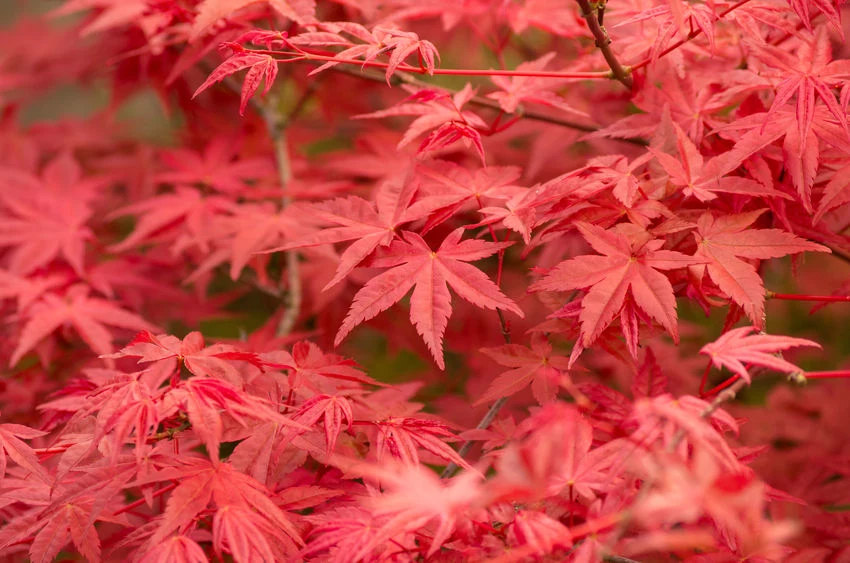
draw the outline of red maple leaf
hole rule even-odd
[[[802,239],[791,233],[777,229],[755,229],[749,228],[765,210],[761,210],[742,214],[715,217],[708,211],[697,220],[697,229],[694,233],[698,247],[695,256],[703,260],[703,264],[691,266],[700,281],[706,271],[714,283],[737,304],[741,306],[747,315],[757,327],[763,326],[765,296],[763,282],[755,267],[741,259],[770,259],[807,251],[830,252],[826,247]]]
[[[350,402],[344,396],[338,395],[333,396],[325,395],[318,395],[304,402],[293,416],[293,419],[300,423],[310,426],[315,425],[319,420],[323,420],[323,424],[327,447],[328,455],[332,454],[335,448],[336,442],[344,423],[350,431],[354,417]]]
[[[179,533],[187,529],[196,519],[201,518],[211,502],[215,504],[217,511],[235,507],[253,512],[258,519],[255,524],[262,532],[253,542],[261,539],[270,544],[282,546],[289,555],[293,555],[297,545],[303,545],[298,531],[287,514],[271,501],[271,492],[253,478],[234,470],[230,463],[213,463],[210,459],[191,458],[181,460],[181,466],[173,469],[168,469],[151,476],[151,479],[177,479],[180,483],[170,496],[155,533],[151,537],[148,544],[152,546],[164,540],[175,532]],[[224,538],[233,538],[234,530],[218,530],[224,536],[218,546],[228,543]],[[280,553],[271,560],[280,560],[285,553]],[[237,547],[231,544],[230,549]]]
[[[17,543],[31,543],[29,551],[30,558],[33,562],[46,563],[52,561],[70,540],[76,549],[87,561],[100,562],[101,546],[95,522],[99,520],[125,526],[129,524],[125,516],[113,516],[112,512],[118,509],[121,489],[133,476],[135,471],[118,468],[114,466],[104,466],[79,473],[78,478],[46,483],[30,479],[21,480],[15,485],[6,487],[3,494],[7,501],[22,503],[31,508],[18,514],[14,521],[0,529],[0,552],[5,551]]]
[[[317,392],[321,392],[324,387],[320,378],[326,378],[340,382],[355,382],[381,386],[386,386],[367,375],[357,366],[355,361],[333,354],[325,354],[314,342],[302,341],[293,345],[291,354],[284,351],[277,351],[261,354],[265,366],[276,368],[285,368],[290,370],[289,381],[290,386],[295,389],[302,385]]]
[[[239,378],[238,371],[228,361],[239,360],[248,362],[258,367],[262,367],[262,362],[257,354],[240,350],[233,346],[217,344],[205,348],[203,335],[199,332],[191,332],[182,340],[171,335],[154,335],[148,331],[141,331],[126,346],[116,353],[103,356],[107,358],[138,357],[138,363],[156,362],[172,358],[178,359],[189,371],[198,376],[215,377],[234,380]]]
[[[28,477],[34,477],[50,485],[51,480],[47,472],[40,463],[36,454],[31,447],[24,443],[21,439],[32,439],[45,435],[46,433],[13,423],[0,424],[0,486],[5,476],[9,458],[20,467],[28,472]]]
[[[472,469],[469,463],[445,442],[457,438],[449,429],[448,425],[436,420],[408,417],[392,417],[374,424],[378,431],[374,443],[374,455],[379,462],[388,460],[392,458],[400,461],[407,465],[417,466],[420,462],[418,450],[422,449],[439,458],[456,464],[461,467]]]
[[[157,236],[164,236],[176,239],[182,231],[174,227],[184,227],[188,238],[192,238],[200,245],[208,244],[209,234],[205,229],[211,218],[233,208],[234,204],[230,200],[220,196],[205,196],[197,189],[179,186],[174,193],[165,193],[128,205],[113,212],[106,218],[110,219],[130,215],[138,217],[134,231],[119,243],[112,245],[111,250],[121,252],[142,244]],[[189,243],[180,241],[184,247]]]
[[[248,190],[248,182],[272,176],[275,170],[274,163],[270,158],[240,156],[237,143],[223,135],[213,139],[200,151],[183,148],[165,150],[159,153],[159,159],[170,170],[158,173],[155,178],[158,182],[169,183],[176,185],[205,185],[225,194],[242,195]]]
[[[386,71],[386,77],[388,84],[394,72],[409,56],[416,53],[420,67],[432,74],[440,55],[435,46],[429,41],[420,39],[416,33],[389,26],[375,26],[371,31],[359,24],[352,22],[324,22],[318,27],[325,31],[303,33],[290,38],[290,44],[306,47],[314,47],[345,46],[346,48],[335,55],[336,60],[327,62],[311,72],[312,75],[337,65],[341,62],[349,62],[362,57],[363,62],[371,62],[382,54],[391,53]],[[363,44],[354,44],[339,33],[345,33],[363,42]]]
[[[717,192],[767,197],[774,196],[784,197],[788,196],[756,181],[748,178],[726,175],[740,164],[727,156],[722,155],[711,159],[707,164],[695,145],[685,134],[678,125],[674,123],[677,139],[677,148],[679,152],[679,159],[653,148],[648,149],[659,161],[664,168],[673,184],[682,188],[685,195],[694,197],[703,202],[717,198]]]
[[[85,250],[85,243],[94,236],[87,224],[92,215],[91,201],[104,180],[95,178],[84,178],[82,171],[76,160],[69,153],[64,153],[51,161],[44,169],[40,177],[17,170],[0,168],[0,180],[4,188],[0,191],[0,247],[9,247],[5,261],[10,271],[19,274],[28,274],[61,256],[72,267],[79,276],[83,276]]]
[[[700,353],[708,355],[716,367],[726,367],[749,383],[751,379],[745,364],[761,366],[777,371],[785,372],[790,374],[801,373],[801,369],[781,357],[778,353],[789,348],[804,346],[822,348],[819,344],[807,339],[763,334],[750,334],[758,329],[754,326],[733,329],[720,336],[717,340],[702,347]]]
[[[498,375],[484,394],[475,401],[474,406],[498,398],[511,396],[531,384],[534,396],[541,405],[554,399],[558,389],[564,379],[568,378],[569,362],[568,358],[552,354],[552,347],[546,338],[535,333],[531,342],[531,348],[516,344],[508,344],[494,348],[484,348],[480,350],[501,365],[512,368]]]
[[[496,204],[503,203],[518,193],[523,193],[525,189],[512,184],[522,175],[518,167],[485,167],[474,170],[470,170],[448,161],[436,160],[422,163],[416,170],[421,183],[416,202],[410,208],[410,212],[416,214],[421,208],[431,214],[426,224],[419,232],[423,235],[436,226],[454,216],[467,206],[479,209],[487,204]]]
[[[203,441],[212,460],[216,463],[219,457],[219,448],[224,430],[223,414],[234,420],[244,427],[248,426],[247,419],[270,421],[297,431],[305,431],[309,429],[280,414],[268,404],[253,396],[247,394],[239,388],[225,380],[201,377],[191,377],[170,392],[168,398],[178,403],[187,414],[192,425],[192,431]],[[290,438],[295,434],[290,434],[285,437]]]
[[[150,550],[139,552],[139,563],[153,563],[163,561],[179,561],[187,563],[205,563],[210,560],[200,545],[192,539],[184,535],[174,535],[152,546]]]
[[[314,526],[310,531],[310,541],[299,555],[306,558],[328,551],[333,555],[326,558],[329,562],[340,563],[344,561],[366,559],[377,550],[384,551],[392,546],[381,533],[380,524],[384,521],[376,519],[369,508],[357,506],[347,506],[334,508],[306,517]]]
[[[314,234],[303,237],[279,247],[264,252],[284,251],[355,240],[341,255],[339,265],[334,276],[323,289],[327,290],[341,281],[378,247],[389,245],[396,236],[396,230],[400,225],[423,216],[428,211],[408,210],[416,191],[415,185],[399,178],[393,178],[381,184],[375,196],[375,204],[355,196],[348,196],[308,206],[303,210],[314,220],[330,226]]]
[[[513,301],[504,295],[484,273],[465,262],[480,260],[508,247],[512,243],[493,243],[476,240],[460,241],[465,229],[459,228],[446,237],[438,250],[433,251],[419,235],[409,232],[403,232],[403,240],[394,241],[385,257],[375,260],[372,266],[392,268],[372,279],[356,294],[352,305],[335,338],[337,345],[359,324],[374,317],[400,300],[413,287],[409,317],[430,350],[441,370],[445,368],[442,353],[442,340],[451,310],[450,286],[464,299],[481,308],[511,311],[522,317],[523,313]]]
[[[586,255],[561,262],[546,277],[531,286],[531,290],[563,291],[590,288],[583,299],[580,317],[583,347],[589,346],[620,312],[626,301],[627,293],[632,295],[634,305],[659,323],[678,341],[676,302],[672,286],[668,278],[657,270],[674,270],[696,264],[701,260],[675,251],[661,250],[665,240],[652,238],[647,232],[631,224],[622,224],[608,231],[587,223],[577,222],[576,226],[590,245],[604,256]]]
[[[410,143],[417,137],[427,131],[433,130],[419,148],[419,152],[425,152],[444,147],[463,138],[470,139],[483,164],[484,153],[479,130],[487,130],[487,124],[476,114],[462,108],[476,93],[468,83],[463,89],[453,95],[437,90],[420,90],[398,105],[387,109],[357,116],[361,119],[408,115],[418,116],[408,128],[398,146],[399,150]]]
[[[229,76],[244,69],[249,68],[244,80],[240,98],[240,116],[244,114],[250,99],[258,89],[261,81],[265,81],[263,95],[268,94],[275,81],[278,71],[278,62],[273,56],[246,51],[237,43],[227,43],[228,47],[234,50],[234,54],[218,66],[196,90],[193,95],[195,97],[212,85],[225,79]]]
[[[245,266],[254,259],[253,265],[258,277],[263,281],[265,272],[263,267],[270,257],[262,253],[266,248],[279,246],[283,240],[287,240],[310,231],[295,206],[289,206],[282,211],[269,201],[258,204],[243,203],[233,210],[233,216],[216,216],[209,230],[214,233],[216,250],[210,253],[184,281],[192,284],[207,275],[218,266],[229,262],[230,279],[237,280]]]
[[[850,152],[850,142],[842,128],[829,114],[826,107],[822,105],[816,105],[812,118],[811,126],[806,137],[800,137],[799,123],[794,109],[786,105],[775,111],[769,118],[765,111],[740,118],[718,129],[722,135],[736,141],[735,148],[718,158],[739,162],[761,151],[777,140],[784,137],[782,147],[782,159],[806,211],[812,211],[811,194],[821,156],[821,145],[827,144],[845,152]],[[819,213],[816,218],[821,219]]]
[[[766,117],[767,121],[796,94],[796,119],[798,127],[798,138],[801,144],[806,140],[814,118],[816,99],[820,99],[830,113],[838,122],[846,135],[850,137],[850,131],[844,109],[836,99],[833,89],[850,79],[850,61],[844,60],[832,61],[829,39],[825,28],[819,27],[810,41],[802,41],[796,55],[770,45],[762,46],[755,54],[779,73],[783,80],[776,86],[776,95]]]
[[[158,328],[137,315],[119,307],[114,302],[88,296],[89,288],[78,284],[67,291],[64,296],[54,293],[47,293],[26,312],[26,321],[21,332],[17,345],[10,358],[10,365],[15,365],[24,355],[35,347],[39,342],[58,329],[66,325],[73,326],[80,336],[93,351],[100,354],[108,354],[112,349],[113,336],[106,325],[131,330],[156,330]]]
[[[569,105],[563,98],[552,91],[571,81],[566,79],[556,80],[551,78],[511,77],[494,76],[490,80],[503,91],[489,93],[487,97],[497,100],[504,113],[515,114],[522,103],[535,103],[555,108],[573,117],[578,117],[587,120],[591,119],[588,114]],[[535,60],[522,63],[517,66],[515,70],[528,72],[540,70],[545,70],[557,53],[549,52]]]

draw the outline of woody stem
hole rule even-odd
[[[622,66],[611,48],[611,40],[606,29],[601,24],[602,17],[601,16],[600,3],[596,2],[592,3],[588,0],[577,0],[582,16],[585,20],[596,42],[596,46],[600,51],[605,59],[611,71],[613,78],[619,81],[627,88],[632,89],[633,81],[631,75],[631,69]]]

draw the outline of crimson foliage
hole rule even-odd
[[[0,409],[0,554],[10,559],[114,561],[666,561],[846,561],[850,556],[850,484],[843,347],[833,334],[846,324],[850,251],[850,67],[838,3],[831,0],[602,0],[61,0],[40,16],[21,16],[0,33],[0,313],[2,317]],[[820,301],[818,326],[802,319],[788,301]],[[160,108],[143,112],[159,133],[145,135],[134,110],[153,98]],[[71,97],[98,106],[82,118],[62,112]],[[40,6],[20,1],[21,13]]]

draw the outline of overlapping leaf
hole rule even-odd
[[[523,317],[522,310],[510,299],[481,271],[466,263],[487,257],[511,245],[507,243],[493,243],[476,240],[460,241],[464,231],[461,227],[445,238],[439,249],[434,252],[418,234],[404,231],[401,239],[392,243],[386,256],[373,262],[375,266],[392,268],[370,280],[356,295],[353,303],[335,338],[337,345],[358,325],[374,317],[400,300],[413,287],[409,318],[425,342],[440,368],[445,368],[442,352],[443,335],[452,311],[449,285],[461,297],[480,308],[507,310]]]
[[[583,346],[589,346],[620,312],[628,295],[632,296],[636,306],[660,324],[678,341],[678,334],[675,296],[670,280],[658,270],[675,270],[699,263],[702,260],[675,251],[663,250],[664,240],[654,239],[644,231],[630,227],[607,231],[591,224],[577,222],[577,227],[587,241],[602,256],[590,255],[580,256],[560,263],[546,276],[532,286],[531,290],[562,291],[590,288],[583,300],[580,317]]]

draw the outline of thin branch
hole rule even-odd
[[[289,122],[288,117],[281,114],[277,97],[271,97],[263,107],[263,115],[265,119],[268,132],[272,140],[277,167],[279,184],[284,194],[281,199],[281,206],[283,210],[292,203],[292,199],[287,190],[292,178],[291,160],[289,156],[286,129]],[[287,289],[285,293],[285,308],[276,332],[277,336],[284,336],[289,334],[294,327],[300,313],[302,298],[302,292],[299,255],[294,249],[284,252],[285,267],[287,276]]]
[[[280,113],[278,96],[270,96],[263,104],[253,97],[249,99],[249,104],[264,118],[269,135],[272,140],[280,187],[284,194],[281,199],[281,206],[283,210],[292,203],[292,197],[286,192],[292,177],[291,162],[289,157],[286,130],[289,125],[303,110],[318,86],[318,81],[312,81],[286,115]],[[285,264],[287,275],[287,290],[284,294],[285,310],[277,329],[277,336],[286,336],[292,331],[300,313],[303,297],[300,273],[299,255],[295,250],[285,252]],[[238,95],[241,91],[241,86],[228,76],[221,82]]]
[[[589,0],[577,0],[582,16],[586,22],[595,40],[596,44],[606,61],[611,71],[612,77],[620,82],[630,90],[633,84],[630,68],[622,66],[611,48],[611,40],[606,30],[602,24],[602,15],[604,12],[599,9],[600,4],[595,1],[592,5]]]
[[[850,378],[850,370],[833,370],[831,371],[823,371],[803,372],[802,376],[806,379],[817,379],[840,378]]]
[[[599,71],[574,72],[556,71],[536,71],[493,69],[454,69],[418,67],[407,64],[400,64],[392,68],[396,70],[420,75],[479,76],[490,77],[494,76],[513,77],[553,78],[562,79],[612,79],[611,73]],[[333,53],[314,52],[300,49],[296,51],[279,51],[259,49],[244,49],[248,52],[275,57],[287,57],[275,59],[281,63],[286,63],[306,61],[313,61],[327,63],[347,64],[362,67],[385,69],[391,68],[390,63],[375,61],[365,61],[361,59],[340,59]]]
[[[609,556],[604,556],[602,561],[609,563],[640,563],[637,561],[629,558],[618,556],[611,555]]]
[[[585,132],[593,132],[598,131],[599,127],[561,118],[533,110],[522,108],[515,114],[523,118],[547,123]],[[375,82],[387,83],[386,77],[383,73],[346,66],[335,66],[328,69]],[[436,86],[409,74],[396,72],[390,79],[390,85],[396,85],[407,84],[423,88],[434,88]],[[497,111],[503,111],[496,100],[480,96],[473,96],[468,103],[476,106],[488,108]],[[647,140],[640,138],[612,138],[612,140],[643,146],[648,144]],[[445,88],[440,89],[449,90]]]
[[[507,397],[502,397],[493,403],[484,416],[479,422],[475,429],[482,430],[487,429],[493,421],[507,401]],[[440,479],[445,479],[454,475],[458,468],[458,466],[455,462],[451,462],[440,475]],[[461,458],[465,458],[474,444],[475,440],[468,440],[459,448],[458,453]]]
[[[794,301],[802,301],[831,303],[844,302],[850,302],[850,296],[846,295],[834,295],[828,296],[800,294],[789,294],[775,293],[768,290],[766,293],[766,299],[772,299]]]

